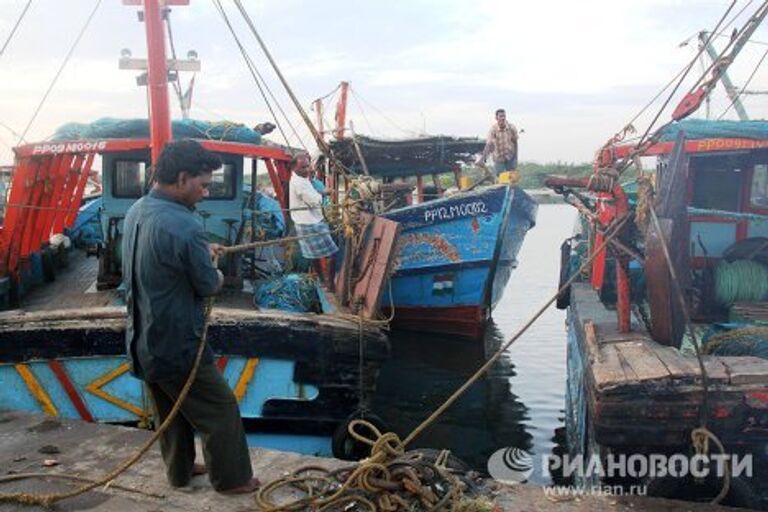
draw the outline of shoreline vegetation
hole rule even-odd
[[[541,204],[562,202],[562,198],[544,186],[544,181],[548,176],[555,175],[573,177],[582,177],[587,176],[594,170],[591,163],[552,162],[543,164],[532,162],[522,162],[518,169],[520,176],[519,186],[525,190]],[[473,183],[485,174],[482,168],[471,165],[462,168],[462,175],[470,178]],[[447,189],[455,186],[455,179],[452,172],[439,174],[442,188]],[[260,189],[271,188],[271,184],[266,174],[259,174],[257,182]],[[432,186],[430,178],[425,178],[425,191],[429,193]],[[408,178],[407,182],[415,186],[416,178]]]

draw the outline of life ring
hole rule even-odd
[[[334,457],[343,460],[356,461],[370,456],[371,452],[371,446],[356,440],[350,435],[348,427],[352,421],[361,419],[370,423],[382,433],[390,431],[383,420],[374,414],[356,411],[335,428],[332,438],[332,453]],[[372,433],[367,432],[362,434],[367,436],[372,435]]]

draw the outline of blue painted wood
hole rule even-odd
[[[402,224],[392,281],[392,292],[395,309],[399,306],[432,306],[436,307],[467,306],[491,307],[497,303],[510,276],[517,263],[516,259],[526,233],[535,223],[537,204],[520,189],[503,184],[475,191],[439,199],[389,212],[383,216]],[[389,297],[385,294],[381,305],[387,305]]]
[[[262,411],[265,403],[270,399],[310,401],[318,397],[319,391],[316,386],[294,382],[295,361],[265,358],[260,360],[241,400],[240,405],[242,417],[248,419],[263,419]],[[60,360],[73,385],[96,421],[103,422],[131,422],[140,419],[136,414],[93,393],[87,389],[88,385],[127,362],[127,358],[122,356],[101,356],[97,357],[74,357]],[[11,410],[43,413],[43,409],[21,377],[13,364],[0,364],[0,410]],[[49,368],[47,360],[33,360],[25,363],[62,417],[80,419],[79,415],[58,379]],[[148,412],[150,404],[140,381],[126,372],[102,386],[102,390],[121,401]],[[223,376],[233,390],[240,378],[248,358],[242,357],[229,357]]]

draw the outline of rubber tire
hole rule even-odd
[[[659,478],[650,478],[645,482],[648,496],[655,497],[691,501],[690,496],[701,495],[701,500],[692,500],[698,502],[708,502],[720,491],[721,480],[709,476],[703,485],[712,489],[711,495],[703,496],[700,492],[700,486],[694,482],[691,476],[680,478],[666,476]],[[731,480],[729,491],[721,505],[751,509],[759,509],[762,505],[759,497],[750,484],[740,477]]]
[[[370,456],[371,452],[369,446],[356,440],[350,436],[348,429],[349,424],[354,420],[359,419],[364,419],[374,425],[380,432],[385,433],[389,431],[389,429],[381,418],[371,413],[367,413],[363,416],[360,412],[355,412],[339,425],[334,431],[332,438],[332,453],[334,457],[342,460],[353,461],[357,461]]]
[[[560,269],[558,285],[558,290],[567,282],[570,277],[570,269],[571,247],[568,239],[561,244],[560,251]],[[558,295],[556,301],[556,307],[561,310],[565,310],[570,306],[571,294],[571,287],[570,285]]]

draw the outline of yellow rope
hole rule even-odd
[[[768,327],[746,327],[731,330],[711,336],[703,347],[703,354],[712,354],[726,341],[743,336],[755,335],[758,336],[768,337]]]

